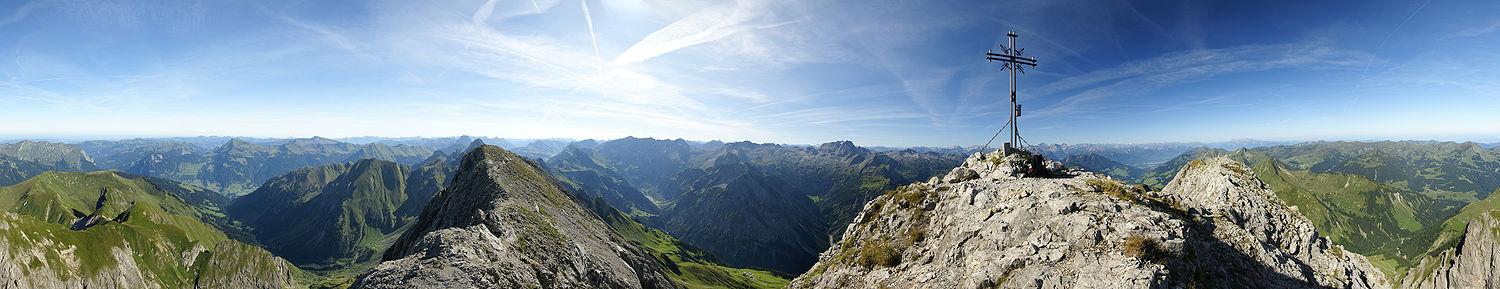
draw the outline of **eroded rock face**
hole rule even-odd
[[[1500,215],[1490,212],[1470,220],[1465,230],[1464,235],[1457,246],[1443,251],[1434,256],[1424,258],[1417,266],[1410,270],[1402,281],[1401,288],[1439,289],[1454,288],[1500,288],[1500,259],[1500,221]]]
[[[1272,288],[1323,287],[1346,288],[1386,288],[1384,275],[1374,268],[1365,257],[1344,250],[1318,234],[1310,221],[1284,203],[1263,183],[1256,179],[1244,165],[1227,157],[1222,156],[1189,162],[1161,192],[1179,203],[1196,225],[1195,236],[1203,237],[1192,244],[1199,253],[1189,264],[1205,269],[1220,282],[1231,284],[1261,284]]]
[[[1201,288],[1302,288],[1306,287],[1383,288],[1383,277],[1361,256],[1332,249],[1326,239],[1318,236],[1309,222],[1279,202],[1271,192],[1230,159],[1216,159],[1187,169],[1163,192],[1141,192],[1096,173],[1077,171],[1055,173],[1049,178],[1017,178],[1029,166],[1022,157],[985,158],[977,153],[947,176],[903,187],[868,203],[841,240],[819,257],[819,263],[791,283],[791,288],[1165,288],[1197,286]]]
[[[451,185],[432,199],[416,222],[385,253],[383,261],[356,282],[357,288],[675,288],[653,258],[612,231],[596,216],[582,207],[533,164],[517,155],[496,147],[487,145],[469,152]]]

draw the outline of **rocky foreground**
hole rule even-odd
[[[493,146],[486,145],[473,150],[466,155],[451,185],[433,197],[415,223],[385,252],[383,261],[355,282],[356,288],[676,288],[654,258],[610,229],[598,216],[585,209],[534,164],[515,154]]]
[[[1500,212],[1487,212],[1469,221],[1464,235],[1457,246],[1440,252],[1436,255],[1425,258],[1415,267],[1411,269],[1403,280],[1401,288],[1426,289],[1465,288],[1500,288]]]
[[[1363,256],[1347,252],[1317,234],[1312,224],[1293,209],[1285,205],[1241,164],[1225,157],[1188,163],[1160,193],[1124,185],[1100,174],[1078,171],[1057,172],[1044,178],[1018,178],[1028,165],[1023,157],[998,158],[975,154],[943,178],[906,186],[871,201],[845,232],[843,240],[833,245],[811,270],[793,281],[791,288],[1318,288],[1386,288],[1385,279]],[[1047,166],[1059,170],[1061,166],[1048,161]]]

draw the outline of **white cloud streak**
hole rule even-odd
[[[1153,91],[1167,87],[1200,81],[1223,75],[1281,69],[1319,70],[1336,69],[1357,69],[1370,56],[1366,53],[1342,49],[1317,41],[1276,45],[1248,45],[1230,48],[1186,51],[1168,54],[1145,60],[1127,63],[1046,84],[1022,96],[1043,97],[1064,97],[1059,103],[1032,113],[1028,117],[1046,117],[1066,114],[1084,109],[1102,110],[1110,107],[1099,105],[1100,101],[1123,96],[1143,97]]]
[[[739,1],[732,5],[722,5],[710,7],[680,19],[648,35],[627,49],[613,60],[609,65],[622,66],[642,62],[677,50],[718,40],[754,28],[747,24],[764,14],[764,8],[751,1]]]

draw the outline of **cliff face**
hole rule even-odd
[[[986,158],[976,154],[944,177],[899,188],[868,203],[838,242],[820,256],[818,264],[792,282],[791,288],[1163,288],[1186,287],[1213,288],[1301,288],[1305,287],[1384,288],[1383,277],[1360,255],[1343,252],[1318,235],[1309,222],[1282,203],[1239,164],[1224,157],[1187,165],[1163,192],[1142,192],[1096,173],[1071,171],[1044,178],[1017,178],[1027,165],[1024,157]],[[1047,166],[1060,170],[1060,164],[1049,162]]]
[[[1489,212],[1469,220],[1464,235],[1456,247],[1445,250],[1423,259],[1418,265],[1409,271],[1401,284],[1401,288],[1440,289],[1447,288],[1500,288],[1500,259],[1500,221],[1500,212]]]
[[[484,146],[467,153],[451,185],[432,198],[417,221],[384,253],[384,261],[356,281],[355,288],[669,288],[675,286],[652,257],[614,232],[594,214],[584,208],[534,164],[517,155],[493,146]]]
[[[1263,284],[1269,287],[1297,287],[1312,286],[1343,288],[1386,288],[1384,275],[1374,268],[1365,257],[1344,250],[1318,234],[1312,222],[1280,200],[1270,188],[1254,177],[1250,169],[1228,157],[1221,156],[1192,162],[1181,168],[1174,180],[1161,191],[1169,200],[1178,202],[1195,230],[1191,243],[1199,254],[1188,263],[1210,270],[1210,276],[1218,276],[1216,281],[1232,284]]]

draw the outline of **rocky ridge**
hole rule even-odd
[[[384,254],[383,261],[356,281],[354,288],[675,288],[654,258],[610,229],[604,222],[565,192],[535,164],[509,151],[486,145],[472,151],[466,155],[450,186],[433,197],[417,220]]]
[[[1189,163],[1162,192],[1143,192],[1097,173],[1069,170],[1042,178],[1018,178],[1028,165],[1025,158],[975,154],[944,177],[902,187],[867,203],[862,213],[846,229],[843,239],[821,255],[816,266],[792,282],[791,288],[1171,288],[1186,287],[1317,288],[1385,288],[1384,277],[1361,256],[1346,252],[1317,234],[1308,220],[1281,202],[1239,163],[1224,157]],[[1046,166],[1061,172],[1061,164],[1049,161]]]
[[[1411,269],[1403,280],[1400,288],[1427,289],[1456,288],[1500,288],[1500,211],[1486,213],[1469,221],[1464,234],[1455,248],[1450,248],[1423,259],[1417,266]]]

